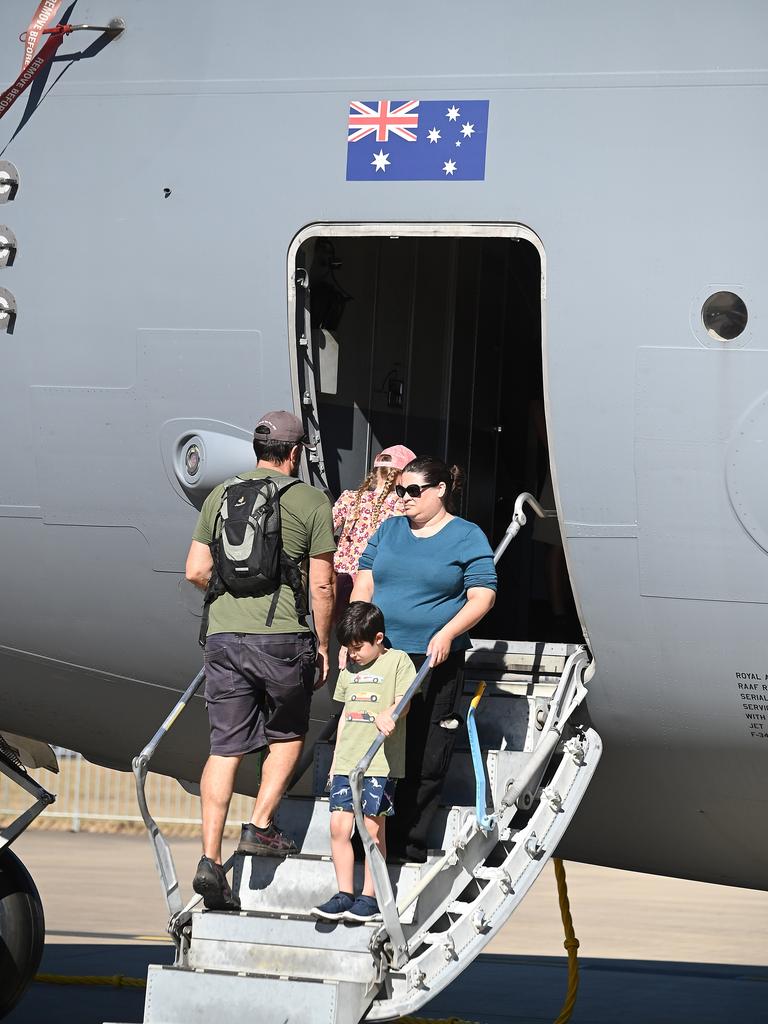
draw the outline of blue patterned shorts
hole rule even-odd
[[[390,816],[394,814],[394,796],[397,780],[386,777],[364,776],[362,799],[362,808],[365,815],[373,817],[378,816]],[[329,810],[353,812],[352,794],[349,777],[345,775],[334,775],[331,780]]]

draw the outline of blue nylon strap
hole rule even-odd
[[[486,832],[493,827],[493,818],[487,814],[486,801],[486,773],[478,736],[475,718],[475,708],[470,706],[467,716],[467,724],[473,767],[475,776],[476,794],[476,815],[478,826]]]

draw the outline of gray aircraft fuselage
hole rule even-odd
[[[606,746],[602,764],[567,837],[562,855],[599,864],[759,888],[768,886],[765,766],[768,753],[768,356],[764,259],[768,11],[755,3],[531,4],[513,2],[358,5],[196,3],[95,0],[75,3],[71,23],[125,18],[126,32],[90,56],[82,35],[65,40],[40,103],[32,90],[0,122],[0,157],[19,169],[19,190],[0,210],[18,245],[12,266],[0,267],[0,283],[18,304],[12,332],[0,333],[2,611],[0,615],[0,728],[81,751],[95,761],[125,770],[199,666],[199,594],[184,580],[184,562],[197,512],[178,465],[178,438],[206,431],[250,469],[249,439],[256,416],[270,408],[301,408],[294,372],[292,301],[297,238],[332,234],[331,224],[374,233],[510,234],[521,226],[542,254],[544,391],[552,472],[570,579],[595,666],[587,709]],[[345,176],[349,100],[411,97],[489,100],[485,180],[350,181]],[[158,770],[194,781],[206,756],[207,725],[200,699],[157,754]],[[0,70],[7,83],[17,72],[32,0],[6,0],[0,12]],[[735,292],[748,307],[748,326],[732,341],[722,341],[701,321],[704,301],[718,291]]]

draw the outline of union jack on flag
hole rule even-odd
[[[418,127],[418,113],[412,113],[419,105],[419,100],[413,100],[394,106],[391,100],[381,100],[375,106],[354,100],[350,104],[348,142],[356,142],[375,132],[377,142],[388,142],[390,132],[408,141],[417,141],[417,135],[409,129]]]
[[[348,115],[347,157],[347,180],[449,180],[480,181],[485,179],[485,160],[489,113],[489,100],[350,100]]]

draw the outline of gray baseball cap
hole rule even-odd
[[[300,444],[309,449],[313,448],[309,441],[302,422],[296,415],[284,410],[268,412],[260,418],[254,430],[254,440],[288,442],[294,444]]]

